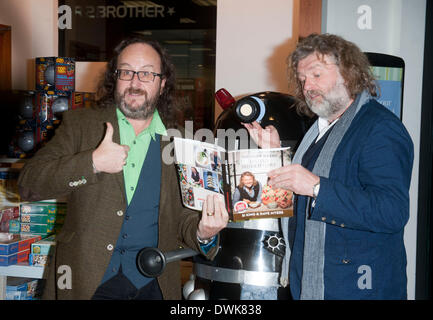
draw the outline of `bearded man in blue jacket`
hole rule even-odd
[[[413,161],[413,143],[406,129],[397,117],[374,99],[379,93],[367,58],[356,45],[338,36],[327,34],[312,34],[301,41],[289,58],[289,67],[301,102],[299,110],[319,117],[305,135],[295,154],[292,164],[269,172],[269,184],[275,187],[288,189],[294,191],[294,217],[282,219],[282,231],[288,244],[282,269],[281,282],[284,287],[289,284],[293,299],[407,299],[406,255],[403,236],[404,229],[409,217],[409,191]],[[261,147],[280,147],[278,132],[273,126],[262,129],[258,123],[244,125]]]

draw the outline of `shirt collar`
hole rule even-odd
[[[155,136],[156,134],[163,135],[167,135],[166,129],[161,119],[157,110],[155,109],[152,119],[152,120],[149,126],[138,135],[149,134],[150,134],[153,140],[155,140]],[[116,112],[118,120],[123,123],[128,124],[130,125],[129,121],[123,113],[119,108],[116,108]]]

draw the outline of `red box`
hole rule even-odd
[[[8,256],[26,250],[30,249],[32,243],[41,240],[41,236],[21,236],[17,234],[18,235],[14,235],[14,238],[8,241],[0,242],[0,255],[4,256]]]
[[[8,255],[0,255],[0,266],[4,266],[15,265],[15,264],[28,261],[30,252],[30,249],[28,249],[23,251]]]
[[[19,218],[20,213],[19,212],[19,206],[15,206],[11,207],[7,207],[0,210],[0,232],[8,232],[9,230],[9,221],[12,220]]]
[[[26,250],[21,251],[17,253],[17,263],[26,262],[28,262],[29,259],[30,249],[26,249]]]

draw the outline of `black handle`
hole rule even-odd
[[[190,249],[180,249],[168,252],[164,254],[159,248],[146,247],[141,249],[137,255],[137,259],[136,260],[138,269],[140,273],[147,277],[156,277],[162,274],[165,268],[166,264],[172,262],[197,255],[199,255],[197,251]]]

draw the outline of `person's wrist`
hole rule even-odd
[[[102,172],[98,170],[95,165],[92,159],[92,163],[93,171],[96,175],[96,173],[99,173]]]
[[[313,198],[317,198],[318,194],[319,194],[320,186],[320,177],[319,180],[316,184],[313,185]]]
[[[97,169],[97,168],[95,164],[94,157],[95,159],[95,150],[92,154],[91,160],[93,171],[96,175],[96,173],[100,173],[101,171]]]
[[[213,241],[215,237],[215,236],[208,238],[201,238],[198,234],[197,236],[197,240],[200,244],[205,245],[206,245]]]

